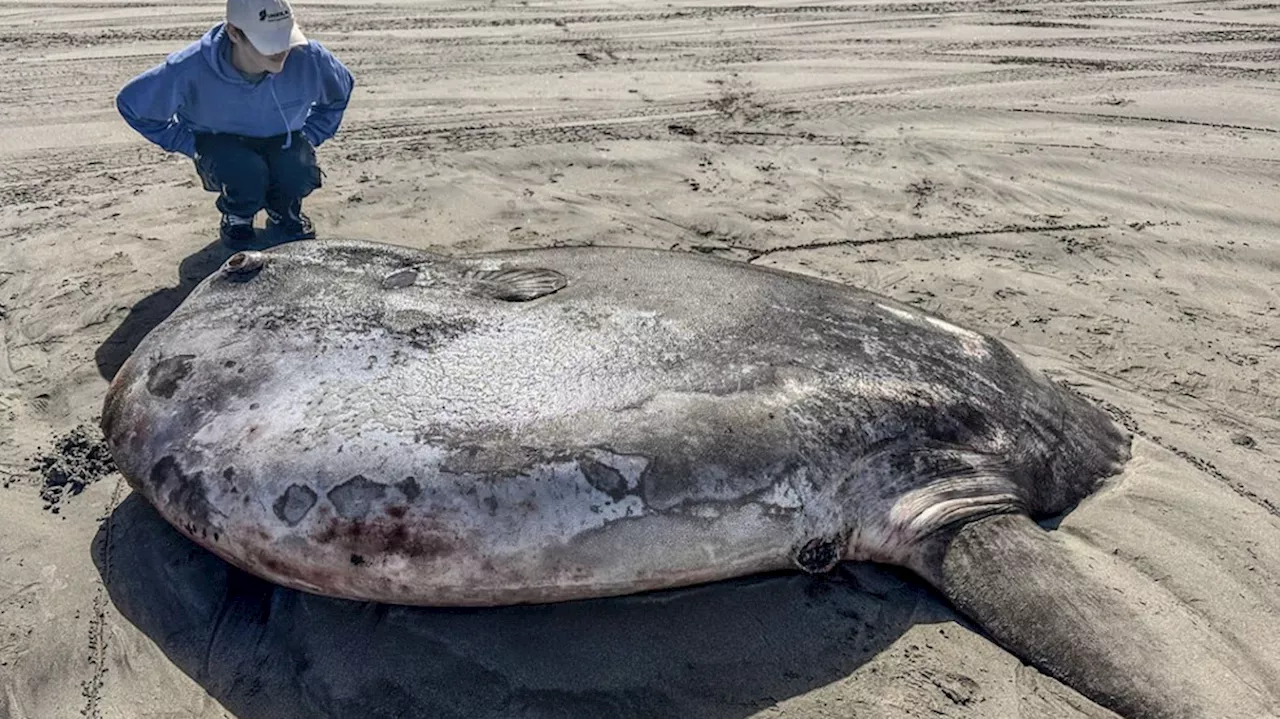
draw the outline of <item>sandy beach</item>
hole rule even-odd
[[[465,3],[299,1],[299,24],[349,65],[358,84],[339,136],[318,150],[325,183],[305,204],[320,234],[387,241],[451,254],[558,245],[628,245],[702,252],[863,286],[1002,339],[1029,363],[1103,404],[1135,436],[1134,459],[1112,485],[1067,516],[1057,530],[1117,592],[1226,651],[1270,693],[1280,692],[1280,31],[1276,5],[1235,1],[1011,2],[656,3],[631,0]],[[187,159],[151,147],[120,119],[113,102],[120,85],[221,20],[222,3],[6,0],[0,13],[0,451],[0,717],[19,719],[185,717],[1002,717],[1115,717],[991,643],[910,574],[872,565],[845,565],[829,578],[775,575],[643,597],[488,612],[367,607],[270,588],[231,570],[169,529],[130,489],[105,456],[98,425],[106,385],[137,342],[230,254],[217,244],[217,213]],[[256,637],[216,631],[230,607],[280,618]]]

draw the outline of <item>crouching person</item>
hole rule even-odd
[[[216,193],[215,207],[221,214],[220,241],[231,250],[256,246],[254,220],[264,210],[271,244],[316,237],[313,225],[302,209],[302,201],[322,185],[323,174],[317,162],[316,148],[337,133],[354,86],[352,74],[330,51],[302,34],[287,0],[227,0],[225,21],[214,26],[198,40],[128,82],[117,95],[117,110],[133,129],[164,150],[190,156],[205,190]]]

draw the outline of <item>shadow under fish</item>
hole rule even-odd
[[[180,535],[140,496],[133,493],[113,512],[95,538],[93,556],[113,604],[181,669],[240,719],[399,718],[598,717],[746,717],[780,701],[845,678],[921,620],[948,620],[954,616],[913,583],[880,568],[850,565],[830,577],[766,575],[702,586],[625,597],[486,609],[419,608],[333,599],[281,587],[238,570]]]
[[[228,251],[218,242],[214,242],[184,258],[178,267],[179,282],[177,286],[159,289],[136,303],[122,322],[98,348],[95,353],[95,359],[100,375],[109,382],[147,334],[169,316],[205,278],[218,269],[232,253]]]

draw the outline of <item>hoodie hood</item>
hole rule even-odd
[[[250,86],[258,83],[249,80],[239,71],[235,67],[231,60],[231,48],[232,44],[226,31],[226,23],[219,23],[206,32],[199,41],[200,53],[209,66],[210,70],[220,79],[228,83]]]

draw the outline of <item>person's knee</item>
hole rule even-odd
[[[245,195],[259,195],[264,193],[268,183],[268,168],[264,159],[250,148],[227,136],[208,135],[197,137],[195,165],[206,190],[214,191],[229,190],[232,194]]]
[[[295,137],[292,147],[279,153],[272,163],[273,176],[272,181],[277,193],[285,197],[299,199],[307,196],[322,185],[322,172],[317,164],[314,149],[302,137]]]
[[[288,198],[300,199],[308,196],[322,184],[320,169],[314,165],[310,167],[293,168],[275,178],[277,191],[281,195]]]

